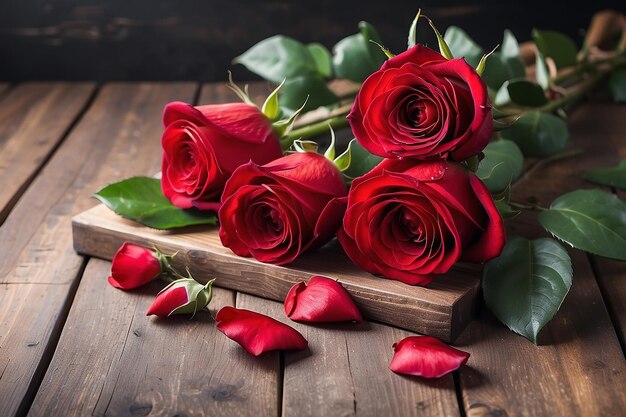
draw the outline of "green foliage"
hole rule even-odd
[[[539,220],[542,226],[553,235],[576,248],[598,255],[621,260],[626,260],[626,204],[615,195],[601,190],[578,190],[561,196],[554,201],[548,210],[540,213]]]
[[[549,57],[553,59],[558,69],[575,65],[577,61],[576,56],[577,56],[578,48],[574,41],[564,34],[554,31],[549,31],[534,29],[532,32],[532,37],[539,51],[545,57]]]
[[[561,119],[551,114],[536,111],[532,111],[522,115],[512,126],[500,132],[500,135],[505,139],[511,140],[517,144],[524,155],[529,156],[551,156],[563,150],[568,142],[569,136],[566,123]]]
[[[543,90],[540,85],[522,78],[518,78],[511,80],[505,81],[497,93],[494,102],[495,105],[500,107],[510,105],[515,105],[527,107],[539,107],[548,103]]]
[[[372,25],[366,22],[359,22],[359,33],[347,37],[338,42],[333,49],[333,57],[332,61],[335,74],[338,78],[343,78],[358,82],[362,82],[371,74],[380,68],[386,58],[385,55],[376,44],[369,41],[372,40],[378,44],[382,44],[380,37]]]
[[[614,187],[626,190],[626,160],[624,158],[618,166],[614,167],[593,169],[589,171],[586,177],[587,180],[598,184]]]
[[[93,195],[99,200],[116,213],[124,217],[156,229],[164,230],[192,225],[205,224],[215,225],[217,221],[217,216],[215,212],[202,211],[194,209],[181,209],[173,206],[167,198],[162,194],[159,180],[147,177],[133,177],[108,185]]]
[[[286,79],[298,76],[317,75],[324,76],[318,70],[318,64],[310,49],[298,41],[282,35],[276,35],[261,41],[238,57],[234,59],[235,63],[243,64],[247,69],[268,80],[278,83]]]
[[[307,45],[307,49],[313,58],[315,62],[316,68],[318,74],[323,77],[328,78],[332,77],[332,59],[330,53],[326,47],[318,43],[312,43]]]
[[[486,61],[485,70],[482,76],[488,86],[496,90],[500,88],[504,82],[513,79],[525,77],[525,67],[521,57],[518,43],[512,32],[507,29],[504,33],[504,37],[499,51],[494,52]]]
[[[622,68],[613,72],[610,77],[608,83],[612,96],[614,101],[620,103],[626,103],[626,68]]]
[[[281,106],[291,112],[300,107],[306,102],[302,111],[304,112],[315,109],[319,107],[336,103],[339,99],[327,86],[325,82],[321,77],[314,75],[295,77],[287,80],[283,88],[280,100]]]
[[[467,33],[458,27],[454,26],[450,26],[446,31],[443,38],[449,49],[454,57],[464,57],[467,62],[473,67],[477,66],[483,54],[483,49],[471,39]]]
[[[484,298],[488,306],[498,319],[513,331],[536,343],[538,333],[555,315],[572,285],[572,267],[570,258],[567,252],[558,242],[547,238],[530,240],[514,235],[508,241],[501,255],[487,263],[483,271],[482,285]]]
[[[523,166],[523,155],[518,146],[513,142],[509,140],[497,140],[488,144],[486,148],[483,150],[484,156],[476,172],[477,176],[482,180],[491,192],[498,192],[504,190],[521,175]]]

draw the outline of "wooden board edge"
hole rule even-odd
[[[412,331],[433,336],[447,342],[452,342],[471,321],[476,310],[476,298],[480,284],[478,280],[451,305],[432,303],[422,299],[405,300],[406,302],[393,307],[385,306],[386,309],[395,309],[392,314],[383,314],[375,305],[390,304],[381,298],[376,299],[376,294],[350,285],[345,285],[367,319]],[[114,257],[115,249],[125,241],[145,245],[145,237],[118,231],[113,231],[104,226],[92,222],[88,210],[72,218],[73,243],[75,251],[84,255],[92,256],[110,261]],[[300,276],[304,271],[294,270],[293,277],[275,278],[281,289],[265,289],[253,293],[249,288],[235,280],[226,278],[217,281],[215,286],[250,294],[282,302],[290,286],[302,280]],[[199,250],[195,249],[182,250],[178,247],[168,247],[159,242],[160,250],[180,251],[180,260],[197,259]],[[272,265],[264,265],[262,275],[269,276],[273,268],[285,268]],[[237,257],[246,267],[255,268],[254,260]],[[193,262],[189,262],[193,271]]]

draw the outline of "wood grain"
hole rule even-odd
[[[50,360],[84,266],[84,258],[73,251],[70,224],[70,217],[96,204],[89,196],[101,186],[118,178],[158,170],[161,147],[155,146],[161,133],[159,121],[164,103],[173,100],[191,100],[196,87],[191,83],[167,84],[133,84],[117,83],[102,88],[93,104],[22,196],[0,228],[0,286],[3,290],[0,305],[4,313],[1,328],[2,353],[0,361],[0,415],[8,417],[25,414]]]
[[[89,262],[78,290],[53,360],[30,411],[28,416],[55,417],[94,415],[103,416],[249,416],[276,416],[278,401],[278,352],[269,353],[259,358],[252,357],[218,331],[210,315],[203,311],[191,319],[187,316],[164,318],[147,317],[145,313],[153,300],[156,293],[164,284],[157,282],[136,291],[123,292],[108,285],[106,277],[110,270],[110,263],[94,259]],[[211,304],[212,314],[225,305],[235,305],[234,292],[216,289]]]
[[[275,300],[282,301],[291,286],[316,274],[340,279],[357,303],[362,312],[369,318],[418,332],[432,335],[448,341],[453,340],[473,316],[474,306],[477,296],[479,275],[476,269],[464,269],[458,268],[436,280],[427,287],[408,286],[397,281],[381,279],[360,270],[344,255],[339,245],[335,241],[315,252],[305,254],[287,267],[261,263],[251,258],[239,257],[221,245],[216,227],[196,227],[187,231],[167,232],[156,231],[121,218],[112,213],[102,205],[76,216],[73,221],[74,245],[77,252],[110,260],[119,246],[125,241],[146,245],[155,245],[165,252],[179,252],[176,260],[179,266],[189,265],[192,272],[200,276],[217,276],[220,287],[236,290]]]
[[[241,294],[237,298],[237,307],[251,310],[268,315],[295,328],[309,341],[308,349],[300,352],[284,352],[284,367],[282,415],[286,417],[333,416],[453,416],[460,415],[452,374],[434,381],[396,375],[387,368],[393,354],[392,344],[413,333],[380,324],[367,322],[359,324],[344,323],[308,325],[291,321],[285,315],[282,303]]]
[[[626,407],[626,396],[621,388],[626,382],[626,363],[587,256],[583,252],[570,250],[574,268],[573,286],[556,316],[539,335],[539,347],[509,331],[486,312],[470,325],[458,342],[472,354],[471,367],[462,369],[460,375],[467,416],[503,415],[530,416],[569,416],[573,415],[590,416],[621,415]],[[580,153],[558,161],[537,164],[512,190],[516,199],[536,201],[545,207],[557,196],[580,186],[592,187],[580,180],[593,164],[608,164],[614,150],[606,140],[607,130],[618,128],[621,119],[613,106],[595,103],[576,110],[569,123],[572,135],[570,149],[583,149]],[[511,232],[529,237],[546,236],[545,232],[538,227],[534,213],[527,213],[511,224]]]
[[[68,129],[84,108],[95,88],[93,83],[29,83],[18,85],[0,101],[0,180],[3,185],[0,189],[0,223],[4,220],[12,207],[38,170],[63,138]],[[0,84],[0,98],[3,89]]]

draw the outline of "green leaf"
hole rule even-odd
[[[536,111],[532,111],[522,115],[512,126],[500,132],[501,138],[512,140],[517,144],[524,155],[529,156],[551,156],[563,150],[568,142],[569,136],[566,123],[562,119],[550,114]]]
[[[574,41],[567,36],[559,32],[534,29],[532,32],[532,37],[536,45],[538,50],[542,53],[544,57],[549,57],[553,59],[556,65],[557,69],[559,69],[575,65],[577,62],[576,55],[577,57],[578,48]]]
[[[286,78],[290,78],[300,76],[313,75],[318,73],[318,67],[316,61],[307,47],[303,44],[291,38],[280,35],[275,35],[258,43],[238,57],[233,60],[233,62],[243,64],[250,71],[268,80],[279,83]]]
[[[458,27],[454,26],[449,26],[443,38],[449,47],[449,49],[454,57],[464,57],[468,64],[473,67],[477,66],[483,54],[483,49],[471,39],[467,33]]]
[[[549,72],[548,67],[545,60],[545,57],[538,50],[536,51],[535,68],[536,68],[535,75],[536,82],[545,90],[546,90],[550,87],[551,81]]]
[[[503,37],[503,41],[501,47],[501,52],[504,58],[520,58],[520,51],[518,41],[514,35],[509,29],[505,29]]]
[[[408,35],[407,44],[407,49],[409,49],[415,46],[417,42],[417,25],[421,15],[421,9],[419,9],[410,27]]]
[[[325,82],[320,76],[314,75],[291,78],[287,81],[281,91],[281,106],[292,111],[302,106],[306,102],[303,110],[304,112],[315,109],[319,107],[337,103],[339,99],[327,86]]]
[[[482,75],[483,79],[488,86],[494,89],[498,89],[507,81],[522,78],[525,76],[525,67],[523,61],[518,57],[512,57],[508,58],[499,52],[495,52],[486,60],[485,69]]]
[[[608,84],[614,101],[620,103],[626,103],[626,69],[622,68],[617,70],[612,73],[609,79]]]
[[[485,158],[481,161],[476,174],[485,184],[491,192],[495,192],[504,190],[521,175],[523,166],[523,155],[518,146],[513,142],[509,140],[497,140],[489,143],[483,151]]]
[[[586,177],[587,180],[598,184],[614,187],[626,190],[626,159],[623,159],[619,165],[615,167],[594,169],[589,171]]]
[[[488,58],[494,54],[499,45],[493,49],[493,50],[488,53],[483,55],[480,60],[476,68],[476,72],[480,75],[482,76],[484,71],[485,71],[486,61],[487,63]]]
[[[384,53],[374,44],[369,41],[372,40],[379,44],[383,44],[375,28],[366,22],[359,22],[359,28],[360,32],[343,39],[336,44],[333,49],[333,68],[335,73],[338,78],[343,78],[358,82],[362,82],[371,74],[380,68],[386,59]]]
[[[548,103],[543,90],[543,89],[536,83],[520,78],[515,79],[504,82],[496,95],[494,102],[495,105],[500,107],[512,104],[528,107],[539,107]]]
[[[514,235],[508,241],[501,255],[487,263],[483,271],[482,288],[486,303],[495,316],[511,330],[525,337],[536,344],[538,333],[555,315],[572,285],[572,267],[570,258],[566,250],[556,241],[546,238],[530,240]]]
[[[215,225],[217,221],[216,212],[202,211],[195,209],[181,209],[174,206],[169,201],[162,193],[159,179],[144,177],[133,177],[108,185],[93,195],[117,214],[155,229],[164,230],[192,225],[205,224]]]
[[[347,149],[334,160],[335,163],[340,170],[349,181],[363,175],[371,170],[383,160],[381,157],[371,154],[358,143],[356,139],[352,139],[348,145]]]
[[[540,213],[539,220],[542,226],[553,235],[576,248],[598,255],[621,260],[626,260],[626,204],[615,195],[601,190],[578,190],[561,196],[554,201],[548,210]]]
[[[311,43],[306,46],[314,60],[318,74],[326,78],[332,77],[332,60],[331,55],[327,48],[321,44],[317,43]]]

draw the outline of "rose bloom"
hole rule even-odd
[[[456,261],[483,262],[499,255],[505,243],[505,232],[503,222],[487,188],[475,175],[456,163],[443,160],[426,161],[417,164],[413,161],[387,159],[365,175],[354,180],[348,198],[348,206],[338,238],[346,253],[354,263],[369,272],[414,285],[426,285],[434,278],[433,274],[446,273]]]
[[[493,125],[491,108],[486,86],[474,69],[463,58],[448,60],[438,53],[423,46],[417,45],[385,62],[380,69],[365,80],[358,94],[348,118],[353,132],[361,145],[373,154],[388,158],[407,157],[426,159],[449,156],[453,160],[462,161],[482,151],[492,136]]]
[[[232,103],[200,106],[196,107],[182,102],[172,102],[165,107],[163,115],[164,132],[162,138],[163,155],[162,164],[162,193],[176,206],[182,208],[196,207],[207,210],[217,210],[224,185],[234,170],[241,165],[250,161],[261,165],[280,157],[282,153],[279,141],[270,122],[257,107],[244,103]]]
[[[129,290],[143,286],[157,277],[162,273],[162,265],[156,252],[152,250],[126,242],[117,250],[112,262],[111,273],[107,281],[114,287],[125,290]]]
[[[323,245],[333,237],[340,225],[346,204],[339,199],[348,193],[341,173],[333,163],[322,155],[308,152],[291,154],[261,166],[251,162],[238,168],[226,184],[222,198],[222,206],[219,212],[219,234],[222,244],[240,256],[252,256],[261,262],[284,264],[291,262],[303,252]]]

